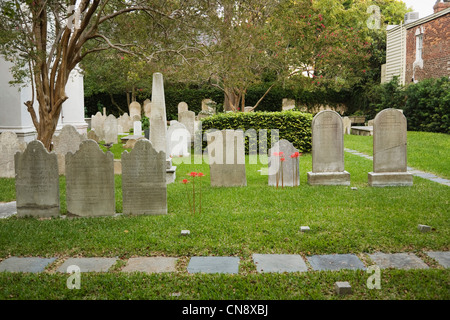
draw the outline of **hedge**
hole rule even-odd
[[[245,140],[246,154],[249,150],[249,141],[258,145],[265,145],[265,141],[261,140],[264,136],[259,134],[259,130],[267,130],[267,148],[271,148],[271,129],[279,129],[279,139],[285,139],[292,143],[300,152],[311,152],[311,125],[313,117],[312,114],[295,111],[285,111],[281,112],[273,112],[223,113],[202,119],[202,137],[209,130],[218,129],[216,130],[232,129],[236,130],[240,129],[244,131],[244,134],[250,132],[249,129],[254,129],[258,140],[254,141],[246,135]],[[257,150],[255,145],[251,145],[251,150]],[[264,148],[258,152],[268,152]],[[203,141],[203,147],[206,147],[206,141]]]
[[[420,131],[444,133],[450,134],[450,80],[446,76],[438,79],[430,79],[424,80],[418,83],[409,85],[405,90],[406,96],[406,102],[404,108],[404,113],[408,121],[408,130],[413,131]]]

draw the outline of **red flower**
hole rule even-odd
[[[292,158],[296,158],[300,156],[300,153],[299,152],[294,152],[290,157]]]
[[[284,161],[285,161],[285,158],[283,157],[279,160]]]
[[[196,174],[198,175],[197,176],[201,177],[205,175],[201,172],[200,172]]]
[[[183,179],[182,182],[183,184],[187,184],[189,181],[187,179]]]
[[[190,172],[188,175],[192,177],[198,176],[197,175],[197,173],[195,172]]]

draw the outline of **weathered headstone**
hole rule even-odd
[[[312,172],[307,173],[308,184],[313,185],[350,185],[350,174],[344,170],[344,154],[343,131],[343,124],[341,116],[337,112],[330,110],[325,110],[320,112],[313,118],[312,125]]]
[[[166,175],[166,159],[164,151],[156,152],[151,143],[146,139],[142,139],[137,141],[133,150],[129,154],[126,150],[122,155],[122,182],[123,204],[123,213],[139,215],[144,214],[167,214],[167,198]]]
[[[411,173],[407,172],[407,121],[405,116],[399,110],[390,108],[383,110],[377,114],[374,120],[373,131],[373,171],[368,174],[369,185],[382,187],[387,186],[411,186],[413,183],[413,178]]]
[[[69,152],[66,155],[66,195],[68,215],[85,216],[106,216],[115,214],[114,171],[114,163],[113,154],[109,151],[105,153],[101,150],[96,142],[92,140],[86,140],[81,143],[79,150],[73,154]]]
[[[150,119],[150,141],[157,152],[163,151],[167,156],[167,150],[166,152],[167,144],[166,140],[167,128],[167,123],[166,110],[164,89],[163,80],[163,75],[160,73],[153,73],[152,92],[152,111]]]
[[[287,110],[291,110],[295,108],[295,100],[286,98],[283,98],[282,103],[282,109],[283,111]]]
[[[94,129],[90,130],[87,134],[87,139],[90,139],[96,141],[98,143],[100,141],[99,138]]]
[[[95,130],[96,133],[100,140],[101,142],[104,138],[104,122],[106,118],[106,116],[101,114],[102,113],[98,112],[91,118],[91,129]]]
[[[351,121],[349,117],[343,117],[343,122],[344,134],[351,134]]]
[[[125,113],[119,117],[118,121],[118,125],[122,126],[123,130],[123,132],[129,132],[132,127],[133,129],[133,122],[128,113]]]
[[[141,121],[134,121],[133,124],[133,135],[136,136],[141,136],[142,134],[142,125]]]
[[[148,118],[150,118],[151,114],[151,109],[152,105],[150,100],[148,98],[145,102],[144,100],[143,110],[144,108],[144,115]]]
[[[210,171],[211,186],[222,186],[226,187],[239,186],[246,186],[245,155],[244,135],[242,130],[223,130],[207,133],[207,137],[208,147],[207,146]]]
[[[17,215],[20,216],[31,216],[44,217],[59,216],[60,205],[59,196],[59,182],[58,165],[56,153],[47,151],[42,142],[38,140],[34,140],[28,144],[24,152],[15,154],[15,174]]]
[[[189,132],[183,124],[178,122],[175,122],[168,127],[167,134],[167,148],[168,156],[176,157],[183,156],[188,156],[190,151],[191,143],[191,137]]]
[[[300,181],[299,176],[299,151],[288,141],[284,139],[281,139],[273,145],[269,152],[269,165],[268,186],[298,186]]]
[[[182,112],[188,111],[188,104],[185,102],[180,102],[178,105],[178,114]]]
[[[195,112],[191,111],[185,111],[178,114],[178,121],[184,125],[185,125],[186,129],[190,132],[191,136],[191,140],[192,142],[194,137],[195,131]]]
[[[104,123],[104,127],[105,139],[104,138],[105,143],[110,143],[117,144],[118,140],[118,122],[114,115],[110,114],[106,119]]]
[[[129,106],[129,114],[132,119],[134,117],[132,116],[139,115],[137,116],[141,117],[141,106],[137,101],[133,101]]]
[[[20,141],[15,133],[11,131],[5,131],[0,134],[0,178],[14,178],[15,174],[14,155],[18,152],[23,152],[26,147],[26,143]]]
[[[65,125],[61,131],[58,135],[54,135],[52,140],[53,142],[53,150],[57,154],[58,162],[58,170],[60,175],[65,175],[65,155],[69,152],[73,153],[77,151],[81,142],[88,138],[84,135],[79,133],[75,127],[71,125]]]

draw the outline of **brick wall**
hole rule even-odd
[[[406,40],[406,65],[405,76],[406,82],[411,82],[413,78],[418,81],[429,78],[439,78],[443,76],[450,77],[450,12],[445,15],[417,26],[407,29]],[[419,65],[413,66],[416,59],[416,30],[423,31],[423,49],[422,54],[423,64],[423,68]]]

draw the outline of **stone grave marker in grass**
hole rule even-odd
[[[92,140],[86,140],[81,143],[79,150],[74,153],[69,152],[66,156],[66,198],[68,215],[83,216],[110,216],[115,214],[114,166],[114,157],[112,153],[108,151],[105,153],[101,150],[96,142]]]
[[[378,113],[374,119],[373,130],[373,172],[369,172],[368,177],[368,182],[370,186],[382,187],[389,186],[411,186],[413,183],[413,178],[411,173],[407,172],[407,121],[402,112],[396,109],[385,109]]]
[[[307,176],[308,184],[313,185],[350,185],[350,174],[344,168],[344,153],[343,130],[343,124],[341,116],[337,112],[330,110],[325,110],[320,112],[313,118],[312,125],[312,172],[308,172]]]
[[[16,177],[15,181],[16,189],[17,216],[21,217],[26,216],[45,217],[60,216],[59,181],[57,155],[53,152],[49,153],[45,148],[41,141],[35,140],[28,144],[24,152],[15,154],[15,165]]]

